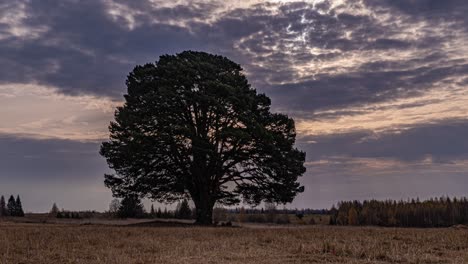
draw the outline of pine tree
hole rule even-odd
[[[61,214],[60,217],[59,216],[60,211],[59,210],[58,205],[57,207],[56,203],[54,203],[50,211],[49,215],[52,217],[54,217],[61,218],[62,216]]]
[[[136,218],[143,217],[145,213],[143,205],[140,199],[136,196],[128,196],[124,198],[123,197],[119,210],[119,216],[122,218]]]
[[[0,216],[6,216],[8,215],[8,211],[7,211],[5,199],[3,195],[2,195],[0,199]]]
[[[158,207],[157,213],[156,217],[158,218],[162,218],[162,213],[161,208]]]
[[[186,199],[184,199],[178,206],[177,210],[176,211],[176,218],[185,219],[190,219],[192,214],[192,212]]]
[[[153,203],[151,206],[150,217],[153,218],[156,216],[156,212],[155,211]]]
[[[16,216],[16,202],[12,194],[9,199],[7,204],[8,214],[11,216]]]
[[[24,216],[24,211],[22,207],[22,203],[19,196],[18,194],[15,202],[16,209],[15,207],[15,213],[16,215],[14,216],[20,217],[24,217],[25,215]]]
[[[353,225],[369,225],[415,227],[447,227],[460,224],[464,225],[468,224],[468,201],[466,198],[452,199],[445,197],[422,201],[418,198],[405,201],[378,201],[374,200],[361,202],[356,201],[339,203],[338,208],[330,210],[331,217],[330,224]]]

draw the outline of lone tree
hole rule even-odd
[[[135,67],[126,80],[128,92],[124,97],[126,103],[115,111],[115,121],[109,125],[110,139],[102,144],[100,153],[106,158],[109,165],[117,174],[105,176],[105,184],[112,189],[114,195],[121,197],[132,194],[162,202],[173,202],[190,197],[196,206],[196,223],[201,224],[211,224],[214,203],[229,205],[238,204],[242,199],[247,203],[256,205],[263,201],[282,203],[291,202],[297,194],[305,189],[296,181],[305,171],[304,163],[305,153],[294,148],[296,134],[294,121],[285,115],[270,112],[270,100],[265,94],[259,94],[251,87],[243,73],[241,66],[224,57],[200,52],[186,51],[179,54],[161,56],[157,62]]]

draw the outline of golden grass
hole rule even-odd
[[[268,228],[225,228],[175,227],[171,228],[118,226],[39,224],[0,223],[0,264],[23,263],[85,263],[120,264],[153,263],[328,263],[468,263],[468,231],[453,229],[408,229],[312,226]]]

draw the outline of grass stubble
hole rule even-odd
[[[468,231],[449,228],[439,229],[419,229],[397,228],[312,226],[243,228],[199,227],[157,227],[90,225],[0,223],[0,264],[36,263],[34,264],[72,263],[129,264],[158,263],[334,263],[468,263]]]

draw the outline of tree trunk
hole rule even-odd
[[[196,220],[195,224],[200,225],[212,225],[212,220],[213,210],[214,204],[209,200],[200,200],[195,202],[196,210]]]

